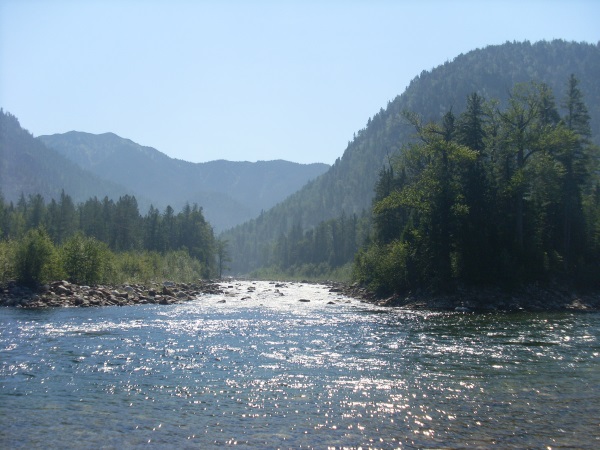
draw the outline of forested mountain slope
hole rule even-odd
[[[262,211],[270,208],[328,169],[327,164],[315,164],[305,165],[285,161],[233,162],[221,160],[197,164],[171,158],[153,148],[140,145],[111,133],[97,135],[80,132],[71,132],[47,136],[38,136],[39,140],[82,167],[101,177],[124,186],[151,199],[155,207],[161,209],[170,204],[177,211],[187,203],[196,203],[203,207],[207,219],[218,231],[233,226],[258,215]]]
[[[59,199],[63,190],[71,195],[74,201],[81,202],[95,196],[99,198],[109,197],[115,199],[122,195],[133,193],[125,187],[102,179],[83,169],[54,150],[48,148],[41,142],[37,140],[26,130],[22,128],[17,118],[9,113],[0,110],[0,190],[5,200],[16,202],[22,194],[26,197],[30,195],[41,194],[48,200],[53,199]]]
[[[551,42],[544,41],[532,44],[528,42],[509,42],[472,51],[429,71],[424,71],[412,81],[403,94],[397,97],[367,122],[366,128],[360,130],[348,145],[343,155],[326,173],[260,217],[224,233],[223,237],[230,241],[234,272],[245,272],[271,263],[275,239],[299,223],[304,230],[313,227],[325,220],[361,212],[370,207],[379,173],[387,165],[388,159],[414,138],[414,128],[401,117],[404,111],[416,112],[426,121],[439,121],[444,113],[451,109],[458,115],[464,110],[467,95],[475,91],[486,99],[498,99],[502,105],[506,102],[511,89],[516,83],[532,81],[544,82],[552,89],[559,104],[565,96],[569,76],[573,74],[578,78],[591,118],[592,140],[598,144],[600,132],[600,46],[556,40]]]

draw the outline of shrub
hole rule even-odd
[[[61,249],[63,266],[69,281],[81,284],[96,284],[104,282],[111,281],[112,276],[113,256],[106,244],[92,237],[87,237],[80,233],[77,233],[67,240]]]
[[[386,295],[403,292],[409,289],[415,284],[414,275],[410,269],[413,264],[411,248],[406,242],[398,241],[394,241],[386,245],[372,245],[368,249],[360,251],[356,256],[353,274],[353,278],[359,282],[366,285],[372,290],[376,292],[380,295]]]
[[[15,258],[15,245],[14,241],[0,241],[0,286],[4,285],[10,280],[14,279],[15,275],[15,266],[14,262]]]
[[[115,283],[133,283],[137,282],[142,283],[161,282],[165,280],[170,280],[176,282],[192,282],[205,277],[206,270],[205,266],[195,258],[191,257],[186,249],[162,254],[155,252],[127,252],[116,254],[116,271],[118,275]]]
[[[191,282],[199,279],[208,277],[207,269],[198,259],[191,257],[186,250],[175,251],[170,252],[163,256],[163,261],[162,278],[182,282]]]
[[[51,240],[46,231],[42,228],[36,228],[28,231],[23,238],[16,244],[15,259],[15,273],[17,281],[21,284],[26,285],[33,286],[47,282],[52,279],[62,278],[62,269],[57,252]]]

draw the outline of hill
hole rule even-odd
[[[325,172],[330,167],[325,164],[299,164],[286,161],[233,162],[221,160],[204,163],[192,163],[172,158],[151,147],[144,146],[110,133],[97,135],[74,131],[68,133],[37,137],[40,142],[53,149],[82,168],[102,178],[121,185],[150,199],[156,208],[162,209],[170,204],[175,210],[181,209],[186,203],[196,203],[202,206],[206,217],[216,230],[226,229],[258,215],[262,211],[272,207],[300,188],[307,182]]]
[[[403,119],[402,112],[409,111],[417,113],[427,121],[437,121],[451,108],[456,115],[464,110],[467,95],[475,91],[486,99],[498,99],[501,105],[507,101],[510,90],[516,83],[533,81],[544,82],[552,89],[559,104],[565,96],[569,75],[574,74],[579,80],[591,118],[592,140],[598,144],[600,139],[600,47],[596,45],[555,40],[551,42],[509,42],[472,51],[429,71],[424,71],[413,79],[406,90],[368,120],[366,127],[357,133],[344,152],[327,173],[308,184],[301,190],[261,216],[224,233],[223,237],[230,241],[234,272],[243,273],[272,264],[276,238],[291,231],[293,226],[310,229],[327,220],[346,215],[359,214],[370,207],[374,194],[374,187],[380,172],[388,164],[388,158],[397,153],[414,138],[414,128]]]
[[[83,169],[54,150],[50,149],[41,142],[35,139],[32,134],[22,128],[17,118],[7,112],[0,110],[0,190],[6,200],[16,202],[22,194],[26,196],[38,194],[42,194],[46,200],[59,199],[63,190],[71,195],[74,201],[81,202],[95,196],[101,199],[107,196],[116,200],[121,195],[133,193],[125,187],[102,179]],[[140,201],[144,202],[144,197],[140,195]]]

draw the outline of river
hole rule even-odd
[[[232,282],[224,285],[225,295],[206,295],[184,304],[94,308],[0,309],[0,448],[215,448],[227,446],[246,448],[600,448],[600,314],[550,313],[475,314],[410,311],[378,307],[347,298],[318,285],[291,283],[280,286],[267,282]]]

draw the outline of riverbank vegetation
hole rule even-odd
[[[367,213],[360,216],[343,214],[338,218],[321,222],[315,227],[304,231],[299,222],[296,222],[288,233],[281,233],[269,249],[264,249],[262,257],[263,266],[250,272],[250,277],[258,279],[324,281],[322,280],[350,281],[352,273],[352,262],[360,244],[365,240],[370,228],[369,219]],[[250,247],[244,257],[252,255],[257,258],[257,243],[246,239],[246,244]],[[237,268],[235,260],[233,266]]]
[[[284,270],[274,267],[258,269],[249,274],[250,279],[262,280],[308,282],[335,282],[348,283],[352,278],[353,264],[350,262],[340,266],[332,267],[325,263],[317,264],[309,264],[293,265]]]
[[[417,114],[407,113],[403,116],[416,129],[418,142],[405,146],[380,174],[373,206],[373,234],[370,243],[357,254],[354,273],[356,279],[382,295],[426,289],[435,292],[450,291],[460,285],[489,285],[513,287],[535,282],[557,281],[579,287],[599,289],[600,257],[600,185],[597,147],[591,143],[590,118],[576,78],[572,75],[568,81],[567,95],[557,104],[551,89],[545,83],[516,84],[506,105],[502,106],[475,93],[468,96],[466,110],[456,118],[450,109],[439,123],[427,123]]]
[[[341,147],[340,156],[328,171],[276,206],[265,211],[256,218],[223,233],[222,237],[229,240],[232,261],[230,265],[232,274],[247,274],[264,267],[278,266],[278,244],[283,236],[294,247],[293,241],[299,242],[326,222],[339,219],[344,213],[347,220],[357,216],[357,242],[352,244],[359,249],[365,242],[364,237],[369,235],[368,223],[371,218],[371,209],[375,186],[382,168],[388,165],[389,158],[402,151],[403,147],[414,140],[414,127],[402,117],[403,111],[410,111],[420,115],[426,121],[441,121],[443,114],[451,109],[456,116],[463,113],[467,96],[474,91],[489,100],[497,99],[502,110],[508,105],[510,90],[516,83],[534,80],[545,83],[552,89],[559,106],[567,94],[567,81],[571,73],[576,74],[589,109],[591,132],[595,143],[600,145],[600,91],[597,74],[600,69],[600,48],[595,44],[591,44],[555,40],[531,43],[514,41],[473,50],[457,56],[430,70],[426,70],[415,76],[406,89],[373,114],[349,140],[346,148]],[[290,267],[315,263],[307,260],[287,260]],[[328,239],[334,238],[330,227]],[[285,271],[285,264],[278,267]]]
[[[217,241],[210,226],[204,219],[201,207],[187,205],[178,215],[168,206],[162,214],[152,206],[146,216],[140,216],[135,197],[125,195],[115,202],[106,197],[102,200],[94,198],[76,206],[69,195],[63,192],[58,202],[53,199],[47,204],[41,195],[22,197],[17,204],[7,203],[0,197],[0,284],[13,279],[21,284],[31,286],[62,278],[81,284],[114,284],[170,280],[180,282],[189,282],[217,274]]]

